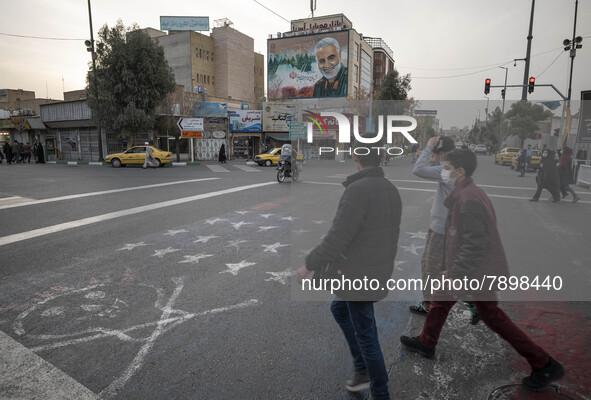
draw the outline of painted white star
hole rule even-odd
[[[188,232],[188,231],[184,229],[179,229],[181,230],[168,230],[168,232],[163,234],[164,235],[175,236],[175,235],[180,233],[184,233]]]
[[[238,248],[238,244],[244,243],[249,241],[248,240],[244,240],[236,239],[238,240],[234,240],[228,241],[229,245],[225,247],[236,247],[237,250]]]
[[[260,214],[260,216],[267,219],[271,216],[276,215],[274,214]]]
[[[234,211],[239,214],[244,215],[253,211]]]
[[[230,273],[233,275],[237,275],[239,270],[256,264],[256,263],[247,262],[244,260],[239,263],[235,264],[229,263],[231,264],[225,264],[228,268],[228,270],[224,271],[219,272],[221,273]]]
[[[414,238],[422,239],[426,239],[427,235],[427,232],[424,232],[420,231],[415,233],[407,232],[407,234],[411,235],[411,239]]]
[[[289,217],[282,217],[281,220],[293,221],[295,218],[291,216],[287,216]]]
[[[288,279],[295,274],[295,272],[288,268],[283,271],[279,272],[265,272],[268,274],[272,275],[272,276],[264,280],[267,281],[275,281],[279,282],[283,285],[285,285],[286,284]]]
[[[226,221],[226,219],[216,218],[212,219],[209,219],[204,222],[210,225],[212,225],[218,222],[222,221]]]
[[[118,250],[118,251],[125,250],[132,250],[138,247],[149,245],[143,242],[138,242],[140,243],[131,244],[127,244]]]
[[[399,267],[399,265],[401,265],[407,262],[408,261],[395,261],[395,269],[399,271],[403,271],[402,268]]]
[[[265,248],[264,252],[268,252],[277,253],[277,248],[282,247],[289,246],[289,244],[283,245],[278,242],[270,245],[261,245],[262,247],[266,247]]]
[[[176,252],[181,250],[179,249],[175,249],[171,247],[167,247],[169,248],[158,250],[154,250],[155,254],[152,255],[158,257],[160,258],[163,258],[165,254]]]
[[[193,242],[194,243],[199,243],[197,242],[206,243],[211,239],[219,237],[220,236],[209,235],[211,236],[197,236],[198,239]]]
[[[214,255],[201,253],[200,254],[184,256],[185,260],[183,261],[178,262],[181,263],[193,263],[198,264],[200,259],[208,258]]]
[[[242,221],[241,221],[237,223],[231,223],[232,226],[237,230],[239,230],[243,225],[252,224],[254,224],[253,223]]]
[[[312,221],[313,223],[318,224],[322,224],[326,222],[327,221],[321,220],[317,220],[319,221]]]
[[[259,230],[258,232],[260,232],[265,231],[273,229],[278,228],[278,226],[260,226],[259,228],[258,226]]]
[[[315,248],[309,248],[311,249],[304,250],[300,250],[301,253],[306,256],[309,254],[310,254],[310,252]]]
[[[413,242],[410,246],[401,246],[401,248],[405,251],[409,252],[415,255],[418,255],[417,250],[420,249],[424,248],[426,246],[415,246]]]
[[[300,235],[304,233],[313,232],[309,230],[305,230],[301,228],[298,230],[294,230],[293,233]]]

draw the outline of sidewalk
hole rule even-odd
[[[564,378],[542,392],[530,392],[520,385],[522,378],[530,374],[529,365],[507,343],[486,327],[482,321],[476,326],[470,325],[470,312],[459,302],[452,310],[444,328],[433,360],[426,359],[418,354],[406,351],[399,347],[397,361],[389,370],[391,399],[426,400],[499,400],[504,399],[537,400],[566,399],[591,400],[591,387],[589,371],[591,366],[591,322],[583,315],[576,315],[567,303],[519,303],[503,304],[502,307],[512,320],[536,342],[564,365],[566,374]],[[407,336],[417,336],[421,331],[425,317],[414,315]]]

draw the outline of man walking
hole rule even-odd
[[[445,260],[446,278],[463,280],[481,279],[485,275],[510,276],[504,251],[496,224],[496,215],[490,199],[473,181],[471,177],[477,166],[477,160],[475,154],[468,150],[456,150],[446,156],[442,179],[454,184],[454,189],[444,203],[450,212],[446,225]],[[470,293],[477,299],[474,303],[482,319],[487,326],[510,344],[521,355],[528,361],[532,369],[531,375],[523,379],[523,385],[532,390],[542,390],[552,382],[562,378],[564,374],[564,367],[522,332],[498,306],[496,298],[497,286],[490,292],[468,292],[465,287],[461,292],[465,294]],[[437,293],[432,302],[421,334],[417,337],[402,336],[400,340],[407,350],[417,352],[427,358],[432,358],[442,329],[449,313],[460,293]]]
[[[367,155],[352,155],[359,172],[348,177],[343,184],[346,188],[340,200],[332,226],[320,245],[310,252],[306,260],[306,264],[297,271],[297,278],[300,283],[312,270],[316,273],[323,272],[323,278],[330,278],[355,281],[364,279],[380,281],[380,289],[374,290],[367,288],[343,290],[336,292],[337,298],[332,302],[331,309],[334,318],[340,327],[348,344],[353,358],[354,372],[352,379],[345,381],[345,387],[352,392],[358,392],[369,387],[374,400],[389,399],[388,376],[378,337],[373,303],[387,297],[388,291],[383,289],[392,275],[398,240],[402,206],[400,196],[395,186],[384,177],[384,173],[380,165],[384,158],[383,148],[372,147]],[[359,147],[357,142],[353,148]]]

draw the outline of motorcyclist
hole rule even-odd
[[[285,161],[285,168],[291,172],[292,160],[297,160],[297,153],[291,144],[284,144],[281,150],[281,154],[279,158],[279,162],[277,168],[278,169],[280,169],[281,161]]]

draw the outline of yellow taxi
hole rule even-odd
[[[507,163],[507,164],[511,164],[512,162],[513,156],[517,154],[520,150],[519,148],[515,147],[505,147],[499,153],[495,155],[495,164],[501,163],[503,165]]]
[[[528,170],[530,169],[535,170],[539,168],[540,167],[541,159],[541,151],[539,150],[533,150],[533,154],[528,165]],[[520,152],[513,156],[511,166],[512,169],[516,169],[517,170],[518,161],[517,161],[520,155],[521,155],[521,150]]]
[[[143,165],[145,161],[145,152],[146,146],[134,146],[123,152],[110,154],[105,158],[105,162],[109,163],[116,168],[128,165]],[[171,152],[164,151],[152,146],[150,146],[153,152],[154,157],[158,163],[159,168],[172,161],[173,157]]]
[[[278,163],[281,152],[281,147],[271,149],[264,153],[255,156],[255,162],[260,166],[264,165],[269,166],[273,165]],[[303,154],[297,153],[296,151],[297,155],[297,161],[303,161]]]

